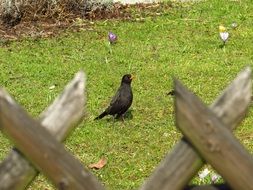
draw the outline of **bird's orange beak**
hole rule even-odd
[[[131,80],[135,78],[135,76],[131,75],[131,79],[130,77]]]

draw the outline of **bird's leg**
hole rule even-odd
[[[124,116],[124,114],[119,114],[121,115],[117,115],[117,118],[121,120],[123,123],[125,121]]]
[[[116,122],[114,115],[113,117],[112,120],[113,118],[112,127],[114,128],[116,123],[115,120]]]
[[[113,120],[114,124],[117,118],[117,116],[113,115]]]

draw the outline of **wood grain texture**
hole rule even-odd
[[[176,190],[180,190],[184,188],[190,181],[204,164],[203,160],[201,158],[188,142],[182,139],[174,148],[171,152],[167,154],[163,160],[148,179],[145,182],[141,188],[143,190],[150,190],[154,189],[165,190],[171,189]],[[251,69],[248,67],[237,76],[236,78],[224,91],[210,107],[217,117],[221,119],[226,126],[230,127],[231,130],[237,126],[241,121],[247,110],[250,101],[251,91]],[[241,107],[236,107],[239,103]],[[232,111],[237,109],[237,112]]]
[[[201,186],[195,185],[197,186],[192,185],[185,188],[183,189],[186,190],[233,190],[226,184],[214,184],[212,185],[199,185]]]
[[[175,89],[177,93],[176,98],[176,122],[178,127],[184,135],[194,146],[207,162],[212,165],[233,189],[248,190],[253,188],[253,181],[251,180],[253,177],[253,158],[234,136],[220,119],[208,108],[203,104],[199,98],[187,90],[177,79],[175,82]],[[237,109],[232,109],[229,111],[235,113],[232,115],[241,114],[240,118],[245,117],[244,113],[238,113]],[[235,107],[237,108],[241,106],[241,104],[236,104]],[[246,96],[245,99],[251,98]],[[230,96],[226,97],[230,100]]]
[[[85,90],[85,76],[83,72],[79,72],[71,82],[65,87],[64,91],[54,102],[50,107],[41,114],[39,121],[51,134],[55,136],[57,140],[63,140],[82,117],[84,112],[84,108],[86,99],[84,94]],[[9,154],[7,158],[1,163],[0,168],[0,189],[3,190],[12,189],[10,190],[24,189],[29,183],[38,173],[36,169],[28,162],[20,152],[15,149],[13,149]],[[15,103],[9,96],[9,95],[1,89],[1,103],[0,112],[3,108],[2,104],[10,103],[14,110],[17,108]],[[93,177],[89,177],[91,175],[86,171],[83,173],[88,176],[87,178],[91,178],[94,183],[97,184],[97,180]],[[32,123],[36,123],[34,127],[39,127],[36,121],[32,121]],[[23,112],[21,108],[18,108],[21,112]],[[27,115],[23,113],[25,119]],[[34,148],[39,150],[38,147],[32,147]],[[100,186],[101,185],[97,185],[99,190]],[[64,183],[67,181],[63,179]],[[43,157],[40,158],[43,160]],[[82,188],[85,189],[85,186]],[[44,154],[44,156],[48,156]]]

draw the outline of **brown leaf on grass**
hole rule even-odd
[[[106,158],[101,158],[97,163],[91,164],[88,166],[89,168],[94,169],[99,169],[103,168],[106,164],[107,162]]]

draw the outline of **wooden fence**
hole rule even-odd
[[[140,188],[142,190],[170,190],[199,190],[203,189],[208,190],[226,189],[247,190],[253,189],[253,158],[233,135],[231,130],[235,128],[244,118],[251,100],[251,69],[246,67],[237,77],[224,91],[209,108],[204,105],[199,98],[188,90],[177,80],[175,80],[175,98],[176,120],[177,127],[180,129],[184,136],[171,152],[166,155],[164,159],[151,175]],[[11,97],[5,90],[0,89],[0,130],[4,133],[14,142],[15,146],[6,158],[0,165],[0,190],[18,190],[25,189],[38,173],[41,172],[47,176],[59,190],[100,190],[104,189],[103,185],[86,169],[82,165],[73,155],[66,151],[60,141],[63,141],[76,124],[80,121],[83,116],[85,105],[85,76],[83,72],[78,72],[75,77],[65,88],[63,92],[40,116],[38,120],[32,119]],[[189,183],[205,163],[209,163],[223,178],[227,184],[208,185],[200,186],[188,186]]]

